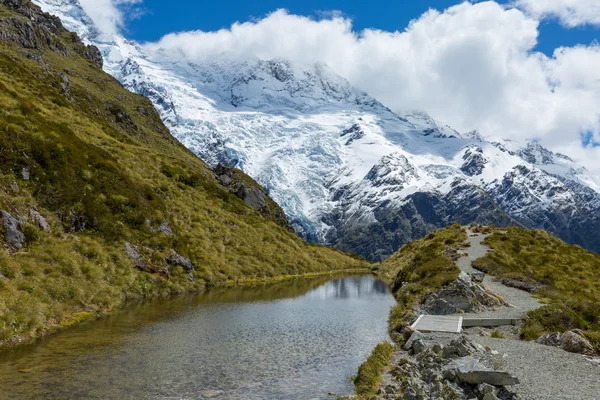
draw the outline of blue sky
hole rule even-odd
[[[271,12],[281,8],[287,9],[291,14],[309,16],[317,18],[334,10],[340,11],[353,21],[355,31],[360,31],[366,28],[374,28],[389,31],[404,30],[411,20],[419,17],[431,7],[441,11],[460,2],[455,0],[387,0],[374,2],[338,0],[262,0],[257,2],[241,1],[169,0],[144,0],[141,7],[143,11],[142,16],[134,19],[127,19],[124,35],[139,41],[156,41],[168,33],[195,30],[211,31],[230,27],[233,22],[242,22],[261,18]],[[588,45],[599,38],[599,28],[588,25],[565,29],[555,18],[541,21],[539,42],[536,49],[550,56],[556,47],[580,44]],[[501,0],[497,3],[507,3],[507,0]]]

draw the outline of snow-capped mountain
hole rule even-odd
[[[67,28],[76,32],[86,41],[99,47],[104,57],[104,68],[128,88],[150,98],[173,134],[184,144],[210,164],[224,163],[239,167],[258,181],[283,208],[299,233],[312,240],[331,244],[373,259],[384,259],[403,244],[446,224],[478,222],[503,225],[517,223],[532,228],[544,228],[571,242],[600,252],[600,182],[586,170],[564,155],[551,152],[534,142],[519,142],[487,137],[477,132],[460,133],[421,112],[397,114],[353,86],[324,65],[303,65],[285,60],[240,60],[224,55],[199,63],[192,63],[177,55],[165,54],[162,49],[129,41],[118,35],[106,35],[99,32],[76,0],[34,0],[43,10],[59,16]]]

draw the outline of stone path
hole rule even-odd
[[[528,311],[538,308],[542,305],[526,291],[508,287],[498,282],[495,282],[492,276],[486,275],[482,283],[487,289],[503,298],[512,307],[507,307],[499,310],[480,313],[468,313],[460,314],[464,319],[473,318],[492,318],[521,319],[526,315]],[[464,250],[466,254],[455,262],[462,271],[472,274],[478,271],[472,267],[472,262],[479,258],[485,256],[490,249],[483,242],[487,236],[482,234],[475,233],[467,228],[469,247]]]

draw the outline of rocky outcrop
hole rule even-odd
[[[47,231],[50,230],[50,226],[44,217],[40,214],[38,210],[35,207],[30,210],[30,217],[37,227],[43,231]]]
[[[428,314],[437,315],[445,315],[454,314],[460,311],[471,313],[482,312],[496,309],[507,305],[503,300],[487,291],[484,287],[473,282],[471,276],[462,271],[457,280],[430,295],[422,306],[422,311]]]
[[[74,45],[73,50],[81,56],[93,62],[97,67],[102,68],[103,62],[101,53],[97,47],[84,44],[77,34],[66,31],[63,27],[59,18],[43,12],[28,0],[0,0],[0,3],[28,18],[28,21],[18,18],[5,18],[0,21],[0,40],[17,44],[25,49],[40,50],[48,49],[62,56],[69,56],[71,53],[69,49],[58,36],[67,34]]]
[[[460,399],[465,400],[470,399],[493,400],[501,399],[510,400],[519,398],[506,387],[518,384],[519,380],[507,372],[496,370],[486,365],[490,363],[487,357],[488,351],[463,334],[445,346],[436,342],[428,345],[424,336],[418,332],[414,332],[404,348],[410,353],[401,352],[396,354],[396,358],[390,370],[385,374],[377,399]]]
[[[194,266],[190,259],[184,257],[179,254],[174,250],[171,250],[171,254],[168,258],[168,262],[173,266],[181,266],[188,274],[190,281],[194,282],[193,271],[194,273]]]
[[[231,192],[244,201],[245,204],[260,213],[268,217],[280,225],[289,230],[293,230],[292,226],[288,220],[282,208],[268,196],[267,192],[257,183],[238,169],[219,164],[213,170],[221,184]]]
[[[25,235],[20,231],[21,226],[20,222],[9,213],[3,210],[1,212],[3,222],[4,236],[4,240],[7,245],[12,248],[17,250],[22,248],[25,242]]]
[[[538,338],[535,342],[541,344],[549,346],[559,347],[564,350],[573,353],[589,355],[595,355],[595,350],[593,346],[582,334],[581,330],[572,330],[561,334],[558,332],[550,334],[545,334]]]
[[[126,241],[124,245],[126,253],[131,260],[133,261],[136,268],[142,271],[146,270],[147,265],[142,256],[140,252],[138,247]]]

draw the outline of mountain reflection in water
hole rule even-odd
[[[120,313],[66,330],[32,345],[19,347],[0,354],[0,398],[19,399],[41,398],[48,399],[82,398],[91,399],[327,399],[329,391],[344,396],[354,392],[350,379],[375,345],[387,338],[387,320],[389,309],[395,302],[386,285],[370,276],[341,278],[324,277],[287,281],[269,285],[211,290],[206,293],[132,305]]]

